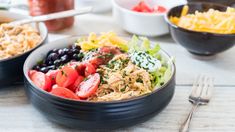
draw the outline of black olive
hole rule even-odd
[[[54,63],[55,66],[58,67],[62,64],[62,62],[59,58],[58,60],[55,60]]]
[[[52,49],[53,53],[58,53],[58,49],[53,49],[53,51]]]
[[[63,49],[59,49],[58,52],[58,53],[60,57],[64,55],[65,55],[65,51]]]
[[[73,54],[73,49],[69,49],[69,52],[68,50],[67,55],[72,56]]]
[[[80,54],[74,54],[72,58],[78,61],[79,61],[84,57]]]
[[[55,65],[52,65],[47,67],[49,70],[55,70],[56,69]]]
[[[40,64],[41,69],[42,67],[46,67],[48,65],[44,63],[42,64]]]
[[[58,53],[58,49],[52,49],[54,50],[50,50],[47,55],[48,56],[52,53]]]
[[[76,44],[76,49],[80,51],[81,49],[81,47],[77,45]]]
[[[64,54],[67,54],[69,50],[68,48],[64,48],[62,49],[64,52]]]
[[[73,54],[79,54],[81,52],[77,49],[72,49],[71,52],[72,50]]]
[[[40,67],[40,71],[44,73],[46,73],[50,70],[46,67],[42,67],[41,69]]]
[[[71,49],[76,49],[80,51],[81,50],[80,46],[74,44],[74,45],[71,46]]]
[[[67,55],[63,55],[65,56],[62,56],[60,60],[61,60],[62,63],[66,63],[70,61],[70,57]]]
[[[33,68],[33,70],[40,71],[40,66],[39,65],[35,65]]]
[[[47,62],[52,61],[54,61],[58,59],[59,55],[56,53],[51,53],[47,58],[47,60],[46,58]]]
[[[54,64],[54,62],[53,61],[49,61],[48,60],[47,65],[49,65],[49,66]]]

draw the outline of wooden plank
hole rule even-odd
[[[73,129],[63,127],[48,121],[44,116],[40,113],[28,102],[26,97],[22,86],[0,89],[0,131],[2,132],[6,131],[15,132],[39,132],[44,131],[61,132],[65,131],[69,132],[73,132],[78,131]],[[193,119],[191,129],[192,132],[210,132],[231,131],[235,131],[235,115],[234,111],[235,107],[235,102],[234,95],[235,91],[234,87],[217,87],[212,100],[209,105],[200,107],[196,113]],[[173,99],[169,105],[158,115],[146,122],[136,125],[132,127],[118,130],[118,131],[131,132],[150,132],[154,131],[169,132],[177,132],[180,125],[188,113],[192,105],[187,101],[187,97],[189,92],[191,88],[187,86],[177,86],[175,95]]]

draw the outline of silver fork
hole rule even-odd
[[[213,77],[209,77],[204,75],[199,75],[195,81],[193,85],[191,93],[189,97],[189,101],[193,104],[193,106],[189,114],[186,119],[181,126],[179,130],[179,132],[189,132],[190,123],[192,119],[193,115],[193,114],[199,105],[204,105],[208,104],[212,95],[212,93],[214,86],[214,79]]]

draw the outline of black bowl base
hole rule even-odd
[[[214,56],[216,54],[210,53],[206,53],[208,54],[204,53],[198,53],[190,51],[187,51],[190,53],[197,56]]]
[[[69,123],[63,123],[60,121],[61,119],[61,117],[57,117],[60,118],[60,119],[55,118],[52,113],[46,113],[38,109],[48,120],[52,122],[67,128],[75,129],[80,130],[116,130],[118,129],[131,127],[140,123],[147,121],[157,115],[163,110],[164,110],[167,105],[169,104],[172,99],[174,94],[171,95],[171,96],[167,98],[167,100],[161,104],[161,106],[153,112],[146,115],[141,116],[143,117],[134,118],[136,119],[131,119],[133,121],[130,121],[130,119],[124,120],[121,120],[122,123],[118,123],[117,121],[111,122],[108,123],[108,122],[102,124],[98,124],[98,122],[91,122],[81,121],[81,124],[76,123],[76,125],[75,126],[72,122],[69,126]],[[39,107],[35,104],[32,104],[36,107]],[[70,121],[65,118],[62,120],[65,120]],[[104,124],[106,124],[105,128],[104,125]],[[78,120],[75,121],[78,122]]]

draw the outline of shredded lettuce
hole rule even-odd
[[[130,40],[128,44],[129,48],[129,52],[130,50],[132,53],[133,49],[135,51],[144,51],[148,53],[149,55],[154,56],[159,52],[160,48],[159,44],[156,43],[154,47],[151,47],[149,39],[145,37],[138,37],[135,35],[134,35],[131,40],[131,42]]]
[[[152,87],[159,87],[161,86],[170,79],[172,72],[171,74],[171,69],[168,65],[165,60],[162,59],[161,54],[157,53],[160,51],[160,47],[159,44],[156,43],[153,48],[152,46],[151,48],[151,43],[148,38],[144,37],[137,37],[135,34],[130,41],[128,43],[129,53],[137,52],[139,51],[144,52],[159,60],[161,63],[162,64],[160,68],[150,72],[149,70],[149,74],[150,73],[152,77],[151,81],[152,83]]]

